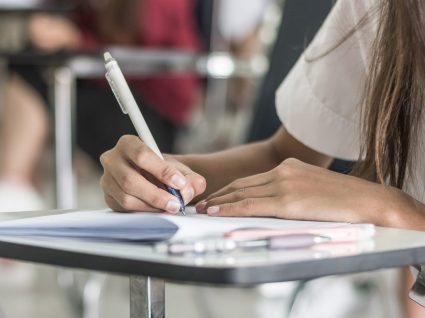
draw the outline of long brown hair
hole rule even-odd
[[[354,174],[382,183],[388,183],[392,186],[402,188],[407,174],[411,165],[413,145],[417,145],[418,125],[422,112],[422,108],[425,104],[425,0],[380,0],[379,21],[378,33],[373,48],[373,54],[366,87],[365,98],[362,112],[363,150],[363,158],[355,169]]]

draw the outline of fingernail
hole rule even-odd
[[[186,180],[182,177],[178,175],[173,175],[171,179],[171,181],[175,187],[179,188],[179,189],[184,187],[186,184]]]
[[[197,212],[202,212],[204,211],[207,204],[207,202],[206,201],[203,201],[199,202],[196,206],[196,208],[195,206]]]
[[[211,206],[213,207],[209,207],[207,210],[207,213],[210,214],[216,214],[220,211],[220,207],[218,206]]]
[[[183,192],[185,193],[182,193],[183,197],[185,201],[185,203],[189,203],[193,198],[194,196],[194,192],[193,188],[190,187]]]
[[[178,213],[180,209],[180,203],[174,200],[169,200],[166,206],[166,211],[174,214]]]

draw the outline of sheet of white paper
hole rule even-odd
[[[294,221],[271,218],[230,218],[212,217],[196,214],[193,208],[188,211],[187,216],[150,213],[114,213],[109,210],[84,211],[0,222],[0,235],[42,236],[63,237],[118,241],[159,241],[171,238],[174,240],[206,236],[221,235],[226,232],[242,228],[267,228],[290,229],[329,227],[343,224],[345,223],[314,222]]]
[[[175,240],[212,235],[222,235],[226,232],[243,228],[264,228],[287,229],[321,228],[338,226],[348,224],[346,223],[324,222],[302,221],[285,220],[273,218],[233,217],[211,217],[206,215],[196,214],[193,208],[189,208],[187,212],[187,216],[173,215],[161,215],[161,217],[171,221],[179,227],[178,232],[174,235],[172,239]]]

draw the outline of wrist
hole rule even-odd
[[[381,217],[377,224],[377,225],[385,227],[409,229],[423,229],[425,222],[425,216],[423,213],[423,204],[422,204],[404,192],[396,188],[385,186],[385,190],[386,194],[383,199],[383,208],[381,211]]]

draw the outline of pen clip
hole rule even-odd
[[[122,102],[118,93],[118,91],[113,80],[110,76],[108,72],[105,75],[105,76],[118,103],[123,113],[127,115],[128,113],[128,112],[124,106],[124,105]]]

